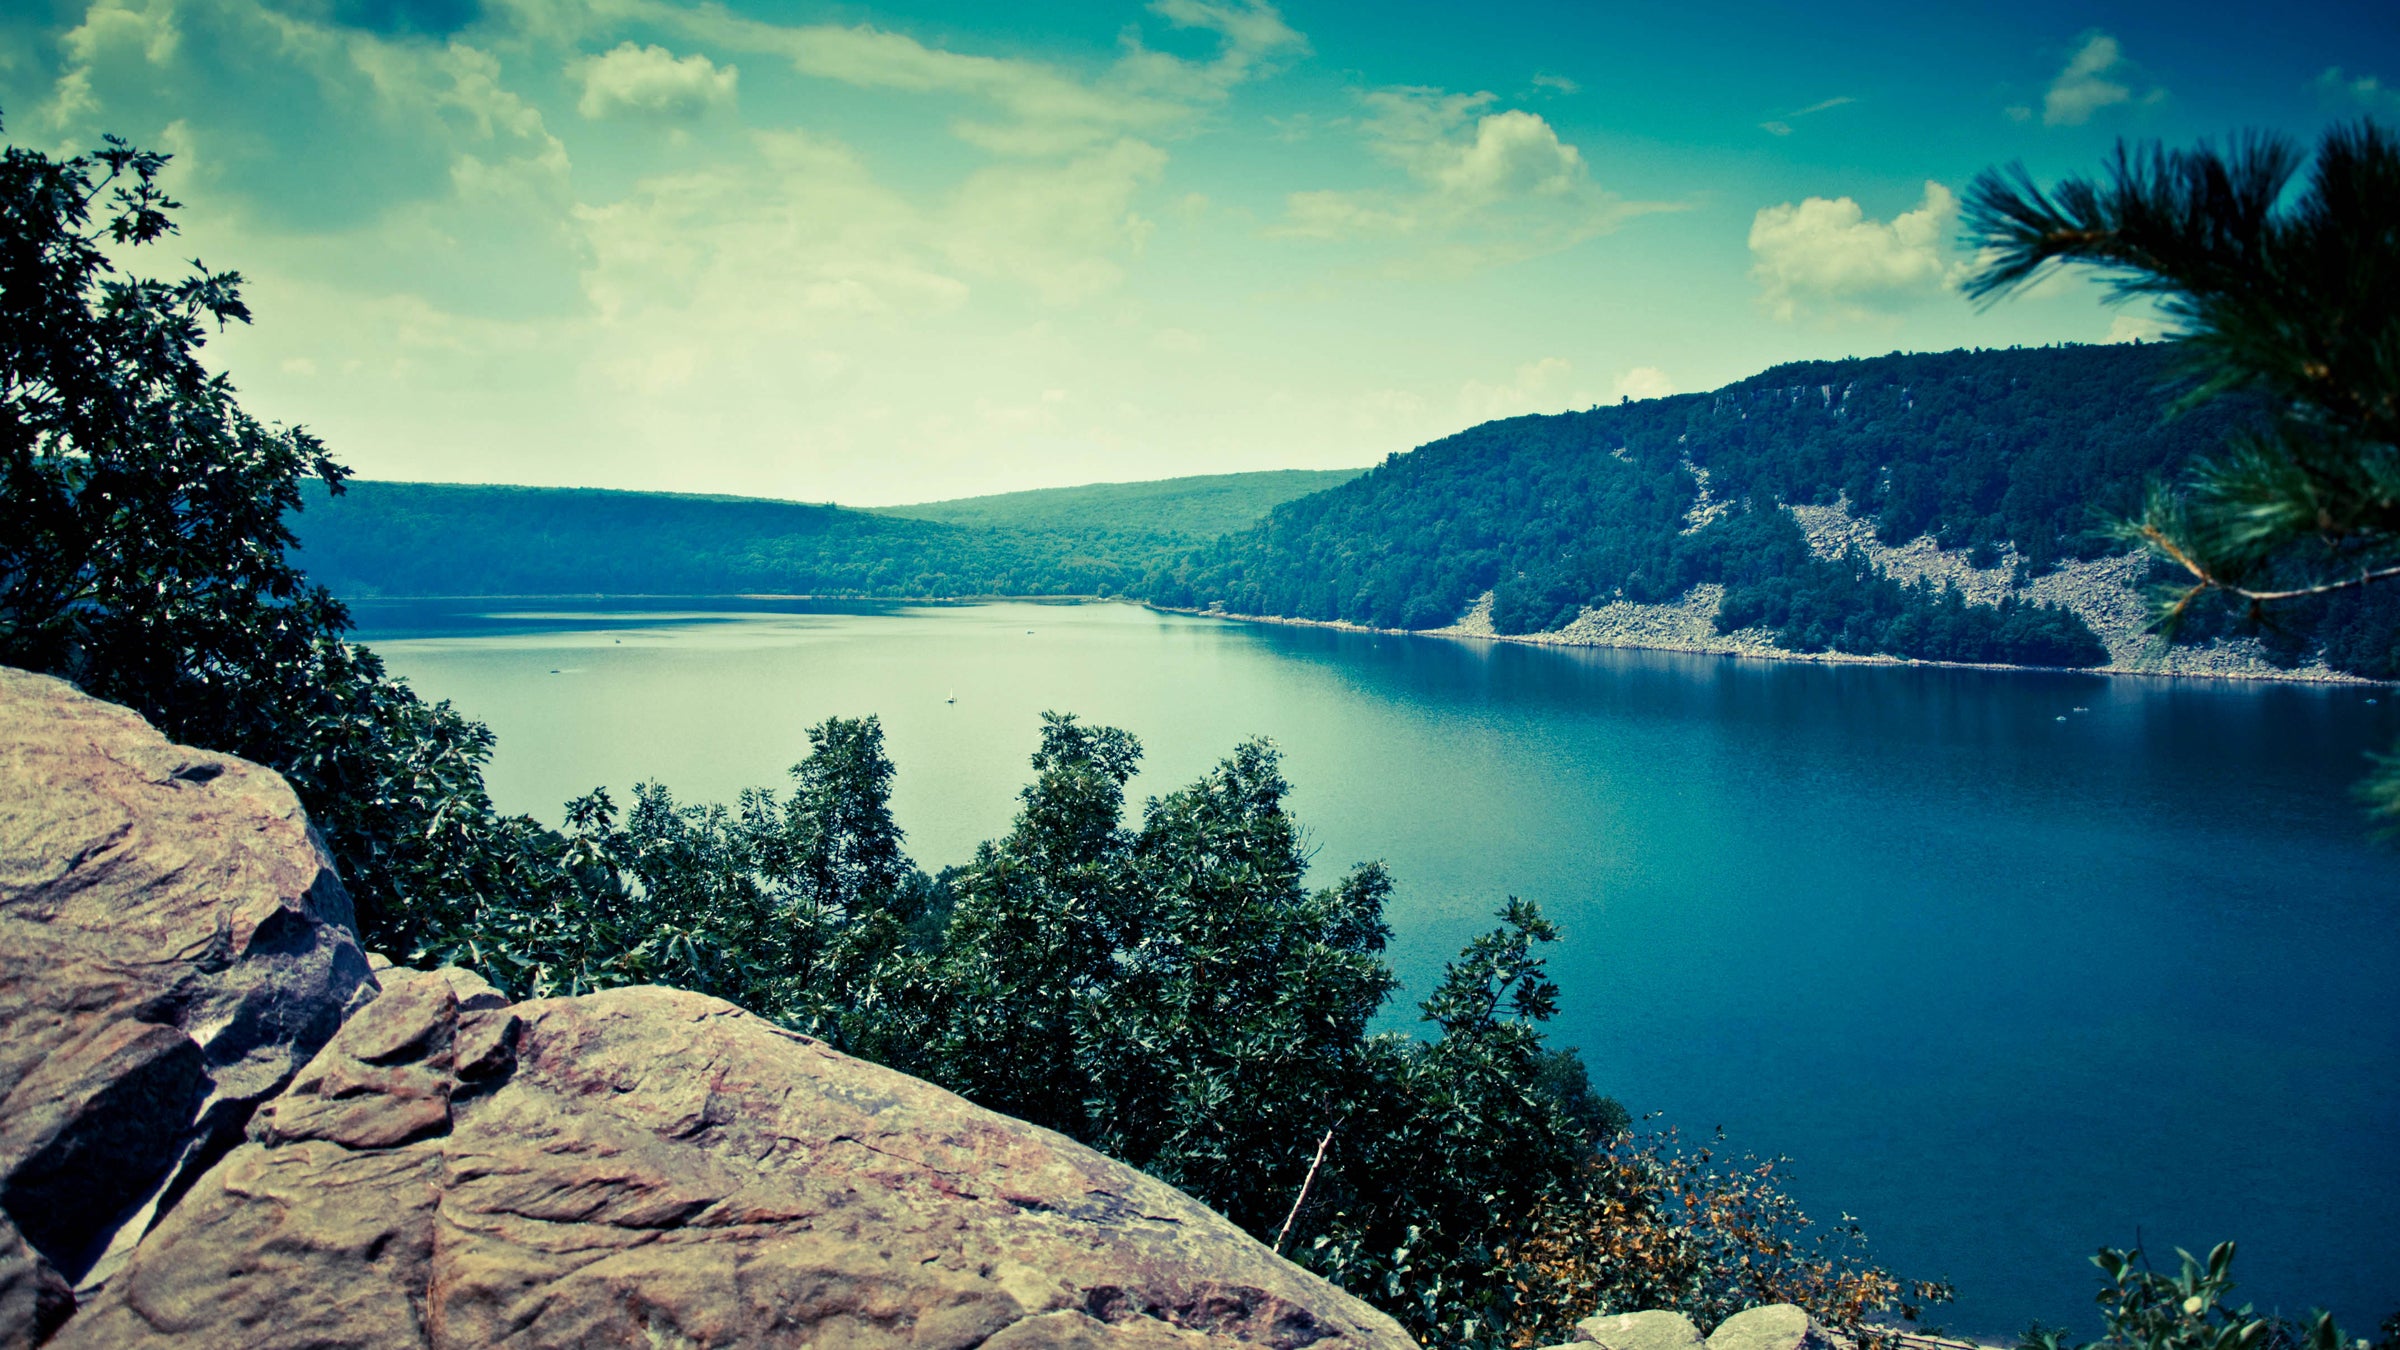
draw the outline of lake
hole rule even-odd
[[[2145,1240],[2160,1257],[2237,1237],[2242,1297],[2290,1313],[2325,1302],[2355,1336],[2400,1307],[2400,853],[2372,845],[2349,786],[2400,734],[2400,708],[2382,690],[1806,663],[1397,638],[1156,614],[1127,604],[902,606],[653,601],[360,604],[361,634],[424,694],[451,699],[499,735],[489,781],[500,806],[556,821],[567,797],[655,778],[694,802],[785,781],[810,725],[830,715],[878,714],[898,771],[893,808],[918,863],[935,870],[1006,830],[1045,708],[1132,730],[1148,751],[1133,799],[1181,785],[1250,734],[1278,742],[1323,883],[1359,859],[1384,858],[1397,876],[1392,957],[1412,1002],[1509,894],[1535,899],[1564,931],[1550,962],[1565,998],[1552,1040],[1580,1048],[1599,1088],[1694,1135],[1722,1126],[1735,1149],[1792,1157],[1792,1190],[1822,1220],[1857,1215],[1883,1263],[1904,1274],[1954,1278],[1960,1300],[1936,1319],[1963,1331],[2008,1335],[2035,1318],[2092,1333],[2093,1249]]]

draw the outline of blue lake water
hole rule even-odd
[[[2400,734],[2400,707],[2383,691],[1890,667],[1844,667],[1638,652],[1553,650],[1214,622],[1117,605],[827,606],[721,601],[360,605],[361,633],[424,694],[452,699],[499,734],[490,780],[500,805],[555,821],[568,796],[654,778],[697,801],[783,780],[826,715],[879,714],[898,770],[894,807],[915,859],[934,870],[1006,829],[1045,708],[1131,729],[1149,752],[1135,798],[1185,782],[1249,734],[1278,741],[1323,881],[1360,859],[1384,858],[1398,877],[1392,957],[1413,999],[1508,894],[1535,898],[1565,931],[1551,962],[1566,997],[1552,1037],[1580,1048],[1601,1089],[1696,1133],[1722,1125],[1736,1148],[1794,1158],[1793,1191],[1819,1216],[1857,1215],[1887,1266],[1958,1282],[1951,1327],[2004,1335],[2037,1318],[2092,1330],[2090,1251],[2143,1238],[2157,1253],[2238,1237],[2243,1297],[2289,1313],[2323,1302],[2357,1335],[2400,1307],[2400,852],[2372,845],[2348,787]]]

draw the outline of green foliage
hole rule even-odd
[[[344,642],[345,610],[290,563],[287,520],[312,480],[337,493],[347,475],[304,430],[265,426],[241,410],[231,384],[199,360],[210,326],[249,321],[237,274],[200,267],[173,281],[123,276],[109,253],[152,246],[172,233],[175,204],[158,186],[165,159],[111,139],[97,154],[60,160],[11,146],[0,159],[0,519],[0,661],[66,677],[97,696],[130,705],[171,738],[251,758],[284,772],[326,837],[372,943],[411,953],[466,897],[554,886],[538,826],[495,818],[480,782],[490,735],[445,704],[426,704],[385,674],[374,654]]]
[[[460,927],[446,954],[481,967],[516,992],[537,996],[631,983],[664,983],[718,995],[857,1053],[883,1058],[905,1047],[917,954],[911,928],[932,903],[932,884],[907,861],[887,806],[892,769],[875,719],[832,719],[810,731],[812,753],[792,771],[795,785],[787,798],[754,788],[733,806],[679,806],[665,787],[644,783],[622,818],[604,791],[569,804],[570,841],[560,857],[568,884],[529,909],[513,902],[485,906]]]
[[[1573,1110],[1584,1091],[1555,1089],[1561,1065],[1545,1050],[1539,1024],[1555,1014],[1558,993],[1537,950],[1558,936],[1533,904],[1512,897],[1500,913],[1504,925],[1470,942],[1420,1008],[1442,1034],[1431,1042],[1389,1036],[1374,1043],[1382,1059],[1374,1080],[1336,1136],[1348,1165],[1325,1191],[1319,1231],[1299,1259],[1347,1288],[1361,1292],[1403,1319],[1420,1338],[1439,1344],[1499,1344],[1510,1327],[1502,1256],[1510,1235],[1550,1189],[1566,1182],[1599,1141],[1586,1131],[1589,1113]]]
[[[1926,533],[1993,566],[2013,547],[2030,574],[2119,548],[2105,512],[2137,508],[2150,478],[2177,470],[2240,421],[2242,409],[2224,404],[2167,422],[2176,371],[2161,348],[2132,346],[1944,353],[1784,365],[1716,392],[1486,424],[1398,457],[1341,487],[1281,506],[1261,525],[1197,553],[1147,583],[1160,603],[1404,628],[1446,625],[1487,589],[1500,632],[1550,631],[1608,599],[1664,603],[1708,581],[1728,588],[1721,630],[1769,619],[1803,646],[1932,658],[2086,665],[2100,659],[2096,641],[2078,619],[2050,608],[1949,611],[1942,595],[1868,577],[1854,560],[1816,560],[1780,503],[1850,502],[1893,545]],[[1702,481],[1721,513],[1692,530]]]
[[[2178,1248],[2180,1271],[2173,1277],[2151,1269],[2140,1250],[2101,1249],[2092,1260],[2109,1279],[2097,1296],[2105,1320],[2105,1335],[2080,1350],[2349,1350],[2350,1345],[2327,1313],[2317,1312],[2301,1323],[2256,1316],[2249,1304],[2234,1309],[2225,1303],[2233,1287],[2230,1271],[2235,1245],[2229,1242],[2213,1247],[2205,1262]],[[2036,1326],[2023,1339],[2018,1350],[2070,1350],[2061,1332]]]
[[[1253,525],[1281,503],[1336,486],[1358,475],[1359,469],[1279,470],[1032,490],[868,510],[881,515],[934,521],[958,526],[1073,533],[1079,535],[1133,534],[1166,537],[1197,544]]]

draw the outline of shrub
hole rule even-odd
[[[1676,1308],[1707,1328],[1752,1305],[1789,1302],[1805,1309],[1820,1323],[1853,1337],[1874,1337],[1879,1314],[1915,1321],[1927,1305],[1949,1300],[1952,1291],[1946,1283],[1903,1280],[1868,1262],[1863,1231],[1852,1221],[1821,1228],[1800,1210],[1779,1182],[1788,1159],[1719,1158],[1719,1147],[1689,1149],[1672,1130],[1622,1133],[1544,1198],[1500,1255],[1498,1272],[1509,1290],[1511,1345],[1534,1346],[1570,1339],[1574,1323],[1594,1313]]]
[[[2233,1287],[2230,1272],[2236,1246],[2228,1241],[2213,1248],[2204,1262],[2179,1248],[2180,1271],[2172,1276],[2153,1270],[2140,1250],[2101,1249],[2092,1260],[2108,1278],[2097,1299],[2104,1312],[2105,1334],[2080,1350],[2348,1350],[2348,1343],[2328,1313],[2318,1311],[2302,1321],[2256,1316],[2249,1304],[2233,1309],[2226,1301]],[[2018,1350],[2070,1350],[2061,1332],[2036,1326],[2023,1339]]]

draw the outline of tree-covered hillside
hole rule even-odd
[[[757,499],[600,490],[352,481],[339,496],[314,488],[295,520],[300,562],[313,580],[346,597],[496,595],[761,593],[917,597],[963,595],[1116,594],[1189,544],[1182,539],[1123,532],[1087,535],[1053,530],[975,529],[820,505]]]
[[[1894,545],[1928,532],[1990,566],[2013,544],[2028,575],[2119,549],[2108,520],[2138,510],[2145,486],[2220,444],[2239,413],[2222,403],[2168,418],[2176,391],[2171,349],[2139,345],[1954,352],[1786,365],[1709,393],[1490,423],[1398,456],[1342,487],[1280,507],[1261,525],[1203,551],[1147,587],[1160,602],[1412,629],[1448,624],[1488,589],[1501,632],[1554,630],[1603,601],[1670,602],[1703,582],[1726,586],[1720,628],[1768,625],[1785,645],[1948,659],[2094,665],[2101,651],[2087,628],[2065,611],[2027,605],[1966,606],[1953,596],[1880,578],[1859,558],[1816,560],[1783,504],[1850,502]]]
[[[900,506],[867,508],[877,514],[976,527],[1169,536],[1200,543],[1250,527],[1282,503],[1336,486],[1358,476],[1360,469],[1280,470],[1033,490]]]
[[[312,489],[297,520],[301,563],[313,579],[343,596],[776,593],[918,597],[965,595],[1108,595],[1128,592],[1192,547],[1253,524],[1276,505],[1346,480],[1359,472],[1294,470],[1040,490],[869,511],[767,499],[608,490],[352,481],[339,496]]]

